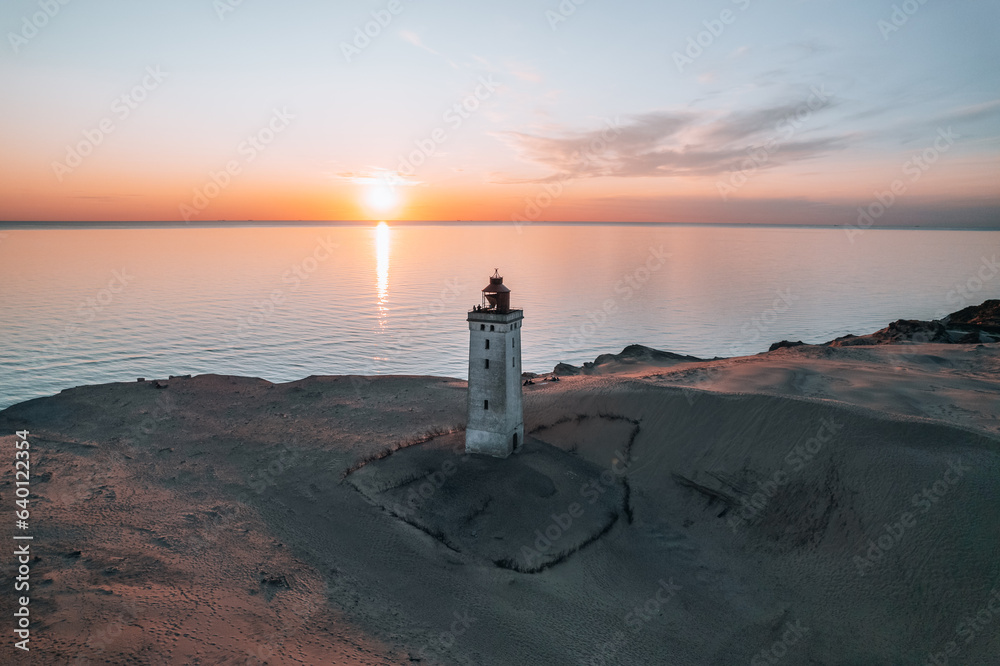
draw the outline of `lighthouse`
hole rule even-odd
[[[482,304],[473,308],[468,314],[470,337],[468,381],[468,414],[465,451],[469,453],[478,453],[504,458],[519,450],[523,444],[524,434],[521,382],[521,327],[524,311],[510,308],[510,289],[503,284],[503,280],[497,269],[482,293]]]

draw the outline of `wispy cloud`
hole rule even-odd
[[[944,119],[961,120],[971,120],[998,115],[1000,115],[1000,98],[983,103],[956,108],[946,115]]]
[[[793,121],[797,115],[804,107],[803,103],[787,103],[746,111],[742,110],[733,112],[711,124],[707,137],[712,140],[728,142],[747,140],[753,137],[781,131],[783,124]],[[822,103],[822,108],[828,108],[835,105],[830,99]],[[811,111],[807,106],[805,111]]]
[[[439,57],[443,59],[454,69],[459,69],[459,66],[445,55],[425,44],[420,36],[412,31],[404,30],[400,30],[399,34],[402,39],[410,44],[431,54]]]
[[[375,167],[356,171],[348,171],[326,172],[327,176],[335,180],[345,181],[357,185],[385,185],[393,187],[400,186],[416,186],[422,184],[421,181],[414,180],[403,176],[397,172]]]
[[[541,74],[536,68],[529,64],[525,63],[509,63],[508,70],[511,75],[517,79],[532,83],[538,83],[542,82],[543,78]]]
[[[138,198],[141,198],[145,195],[137,194],[119,194],[115,195],[75,195],[70,198],[97,203],[112,203],[117,201],[121,201]]]
[[[748,151],[769,141],[780,142],[780,150],[766,163],[766,168],[819,156],[846,147],[850,137],[840,136],[805,138],[789,124],[782,133],[782,123],[802,108],[801,104],[781,104],[758,109],[730,113],[723,116],[708,113],[660,111],[630,116],[611,133],[605,128],[586,131],[570,131],[554,134],[507,132],[495,135],[516,151],[522,160],[547,167],[553,172],[543,177],[492,176],[495,182],[519,183],[602,177],[667,177],[712,176],[739,169]]]
[[[419,35],[411,31],[401,30],[399,33],[400,37],[405,41],[432,54],[440,56],[441,54],[437,51],[424,44]]]

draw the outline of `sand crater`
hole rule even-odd
[[[346,482],[398,519],[426,533],[450,549],[521,573],[535,573],[557,564],[607,533],[624,513],[626,495],[622,483],[601,481],[601,467],[529,436],[521,452],[506,459],[464,454],[464,433],[454,433],[399,450],[384,458],[373,460],[347,475]]]

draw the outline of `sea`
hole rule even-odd
[[[146,224],[4,226],[0,236],[0,408],[79,385],[205,373],[253,376],[276,382],[333,374],[467,376],[468,339],[467,312],[482,301],[482,290],[496,270],[511,290],[512,306],[523,310],[522,368],[544,374],[561,362],[577,365],[634,344],[705,358],[757,354],[781,339],[817,344],[849,333],[868,334],[899,318],[930,319],[1000,295],[996,259],[1000,251],[1000,231],[602,224],[409,224],[386,222],[357,224],[289,223],[162,227]]]

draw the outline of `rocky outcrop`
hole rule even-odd
[[[978,344],[1000,342],[1000,300],[986,300],[980,305],[963,308],[939,320],[929,321],[903,319],[892,322],[886,327],[871,334],[859,335],[848,334],[825,343],[821,346],[842,347],[848,346],[925,343]],[[799,342],[780,341],[771,345],[769,351],[804,344]]]
[[[1000,341],[1000,300],[993,299],[976,306],[966,307],[939,320],[929,321],[901,319],[876,332],[864,335],[849,334],[816,346],[843,347],[849,346],[926,343],[986,344]],[[585,362],[581,367],[561,362],[555,366],[552,374],[558,376],[590,375],[606,370],[620,370],[622,366],[641,364],[667,366],[683,363],[711,360],[659,350],[636,344],[625,347],[620,353],[599,355],[593,362]],[[770,345],[768,352],[808,345],[801,341],[781,340]]]
[[[923,342],[942,343],[959,342],[951,337],[944,326],[939,321],[898,320],[891,323],[887,327],[869,335],[858,336],[850,335],[841,337],[825,344],[836,347],[843,346],[893,344],[908,342]]]
[[[625,347],[619,354],[602,354],[595,359],[594,365],[600,365],[613,362],[662,362],[666,361],[695,362],[704,360],[696,357],[658,350],[636,344]]]
[[[580,367],[560,362],[555,368],[552,374],[567,376],[583,374],[592,374],[605,366],[613,366],[617,368],[622,365],[646,364],[657,365],[670,365],[687,362],[700,362],[706,360],[697,357],[658,350],[641,345],[635,344],[625,347],[619,354],[603,354],[599,356],[592,362],[586,362]]]
[[[804,345],[805,343],[801,341],[796,341],[794,342],[785,340],[778,342],[774,343],[769,347],[768,351],[774,351],[778,349],[795,347]]]
[[[942,323],[951,328],[975,327],[993,333],[1000,333],[1000,299],[988,300],[977,306],[969,306],[951,314],[942,319]]]

